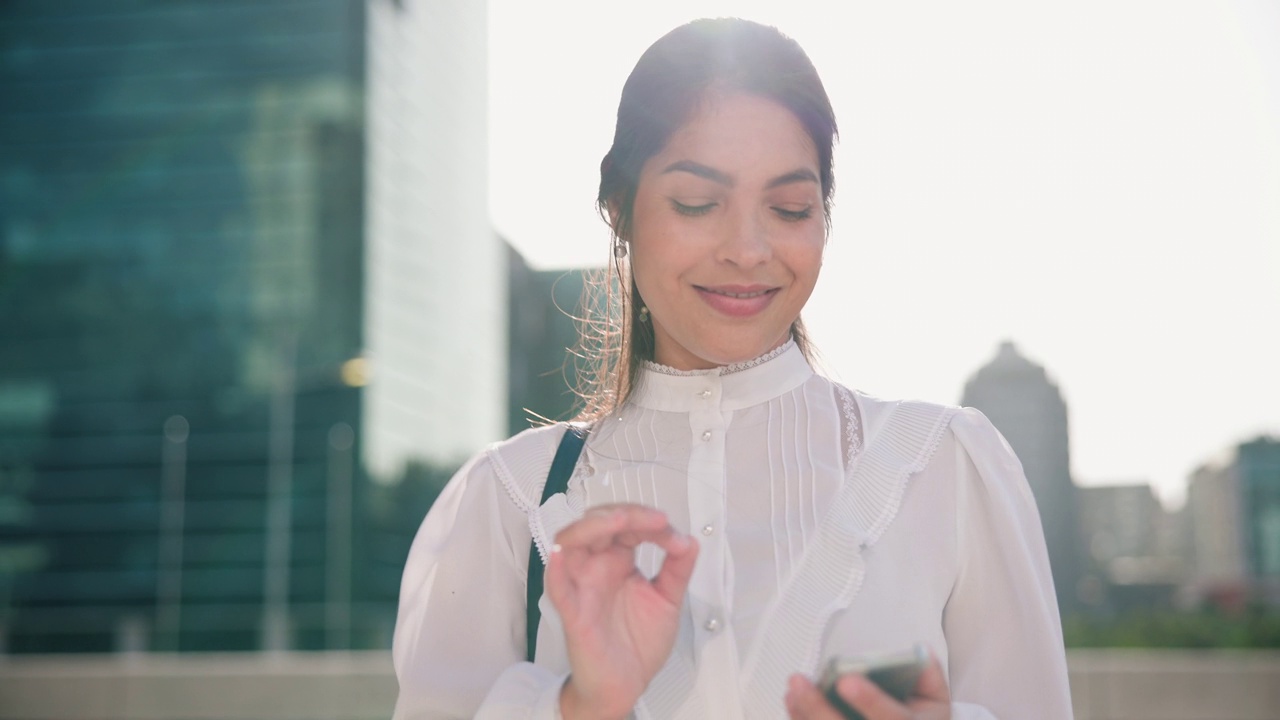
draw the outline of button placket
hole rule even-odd
[[[689,415],[691,447],[688,486],[690,531],[702,533],[700,557],[690,584],[690,594],[700,601],[694,617],[705,641],[714,644],[722,641],[728,626],[724,612],[730,603],[726,579],[727,550],[723,533],[719,531],[722,524],[725,504],[725,431],[729,418],[721,409],[721,382],[719,377],[707,377],[705,384],[698,384],[687,390],[692,401]]]

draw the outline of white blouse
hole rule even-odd
[[[570,669],[558,615],[547,597],[542,597],[536,663],[525,663],[525,586],[530,538],[544,555],[557,531],[597,504],[628,501],[660,508],[676,528],[696,534],[701,545],[674,651],[634,708],[636,719],[785,719],[786,679],[796,671],[814,676],[828,656],[895,652],[921,641],[935,652],[948,674],[955,720],[1065,720],[1072,717],[1060,624],[1040,522],[1020,464],[997,430],[976,410],[913,402],[886,402],[844,388],[814,373],[793,342],[753,362],[709,371],[680,372],[648,364],[635,393],[621,411],[596,423],[566,492],[537,505],[563,426],[535,428],[489,448],[461,469],[433,505],[412,545],[403,578],[393,654],[400,688],[396,718],[559,718],[557,695]],[[659,549],[643,545],[636,555],[639,569],[651,578],[662,561]]]

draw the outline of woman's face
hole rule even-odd
[[[816,284],[826,235],[817,151],[800,121],[784,106],[757,96],[738,93],[709,95],[688,122],[674,132],[665,148],[646,162],[641,171],[633,211],[630,242],[632,268],[637,288],[650,312],[655,336],[655,361],[681,370],[700,369],[750,360],[782,344]]]

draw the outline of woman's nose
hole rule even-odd
[[[717,251],[717,259],[741,267],[753,267],[764,263],[772,256],[772,249],[765,219],[758,212],[744,210],[739,212],[728,214]]]

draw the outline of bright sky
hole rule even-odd
[[[877,2],[658,0],[628,3],[490,0],[491,204],[494,227],[539,268],[603,264],[609,235],[593,209],[600,159],[610,144],[621,86],[643,49],[669,29],[698,16],[739,15],[776,25],[804,45],[824,80],[842,130],[836,153],[836,208],[822,279],[805,315],[830,376],[875,395],[958,402],[966,379],[1009,338],[1059,384],[1070,411],[1073,474],[1081,485],[1150,481],[1170,503],[1181,502],[1187,476],[1196,466],[1263,432],[1280,435],[1280,3],[1276,0],[1134,0]]]

